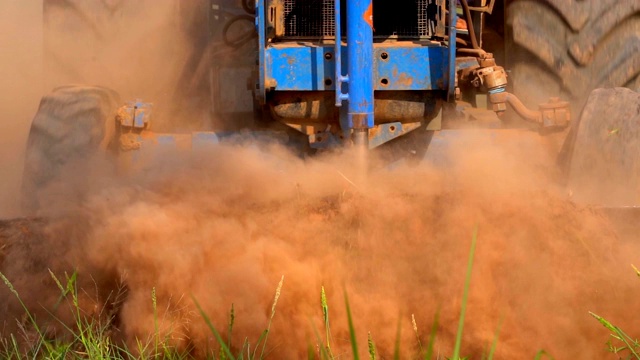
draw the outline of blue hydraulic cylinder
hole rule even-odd
[[[342,57],[341,24],[341,0],[335,0],[335,16],[334,14],[335,22],[335,43],[334,48],[335,78],[336,106],[341,108],[343,100],[348,100],[348,94],[344,94],[342,91],[342,84],[349,82],[348,76],[344,76],[342,73]]]
[[[348,76],[349,80],[348,91],[348,119],[353,128],[359,130],[368,129],[374,127],[374,116],[373,55],[373,29],[372,0],[347,0],[347,32]]]

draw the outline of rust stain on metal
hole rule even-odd
[[[366,114],[357,113],[352,115],[353,127],[355,129],[360,129],[367,128],[367,118]]]
[[[369,138],[371,139],[379,135],[380,131],[380,126],[378,125],[374,125],[373,127],[369,129]]]
[[[407,86],[411,86],[413,82],[413,78],[405,73],[400,73],[400,74],[397,78],[396,83],[400,85]]]

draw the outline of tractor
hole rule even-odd
[[[153,133],[151,115],[157,106],[135,98],[123,105],[117,92],[104,87],[63,86],[44,97],[33,122],[27,152],[23,186],[29,210],[38,209],[37,193],[76,155],[112,148],[120,152],[146,152],[159,144],[169,147],[187,143],[194,148],[217,143],[246,127],[257,132],[283,131],[289,144],[305,156],[333,149],[352,148],[365,152],[380,148],[395,148],[399,154],[415,162],[422,161],[434,141],[446,141],[449,129],[470,128],[504,129],[523,128],[538,136],[560,132],[567,134],[561,154],[569,185],[578,200],[606,206],[632,206],[638,199],[640,168],[637,164],[640,95],[632,90],[612,87],[625,86],[637,90],[640,81],[638,1],[416,0],[214,0],[175,2],[177,23],[194,47],[177,81],[174,112],[193,110],[192,123],[177,126],[191,133]],[[86,14],[122,14],[128,12],[144,14],[144,2],[90,2],[45,0],[45,43],[58,44],[77,16],[82,27],[93,26],[84,35],[83,52],[59,51],[56,45],[47,46],[49,68],[75,62],[71,57],[83,54],[95,60],[90,47],[100,48],[100,31]],[[60,86],[60,77],[51,82]]]

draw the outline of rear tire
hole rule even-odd
[[[510,81],[516,94],[530,107],[535,107],[550,96],[558,96],[574,101],[578,110],[582,107],[592,89],[603,87],[628,87],[636,91],[640,90],[640,4],[614,0],[588,0],[573,2],[561,0],[517,0],[510,3],[507,9],[507,24],[509,31],[508,53],[512,55],[508,62],[514,73]]]
[[[116,91],[101,87],[65,86],[56,89],[50,94],[42,98],[38,111],[32,123],[27,145],[22,189],[24,210],[31,214],[40,210],[45,206],[56,207],[68,202],[77,200],[82,197],[89,183],[88,174],[90,161],[95,160],[96,154],[112,146],[116,131],[115,116],[120,100]]]
[[[612,89],[597,89],[592,92],[578,121],[574,123],[561,154],[561,159],[565,159],[564,166],[567,175],[568,186],[576,202],[613,207],[640,206],[640,124],[640,93],[624,88],[614,88]]]

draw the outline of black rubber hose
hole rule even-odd
[[[254,16],[248,15],[238,15],[231,18],[225,25],[222,30],[222,38],[224,43],[228,46],[234,48],[239,48],[252,39],[258,35],[253,28],[247,31],[236,39],[228,39],[228,32],[232,25],[239,21],[244,20],[251,22],[253,24],[255,20]]]

